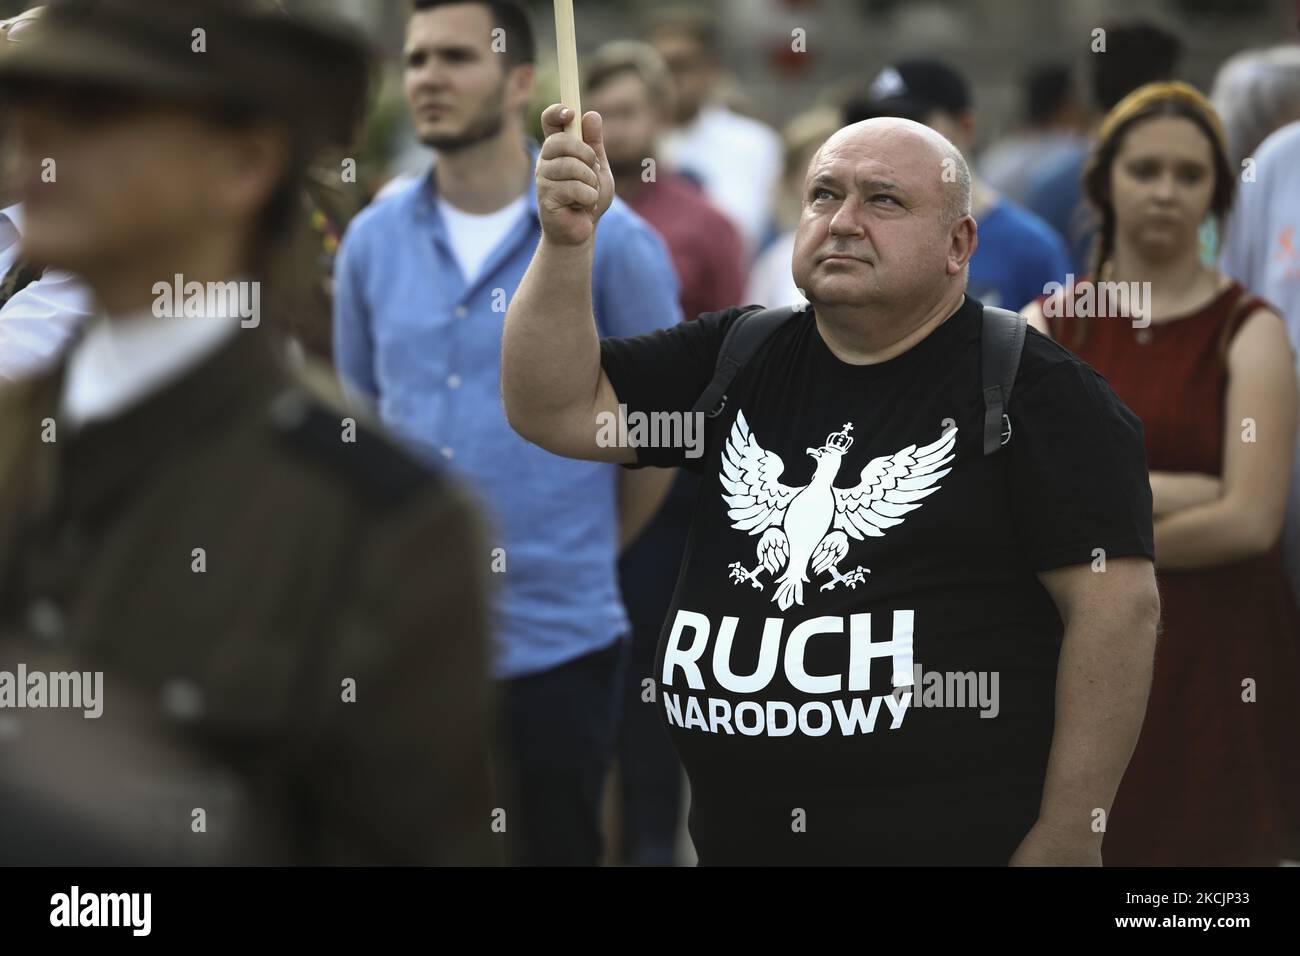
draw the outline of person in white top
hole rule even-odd
[[[11,272],[21,261],[22,206],[16,203],[0,211],[0,382],[13,381],[45,367],[56,359],[92,310],[93,296],[79,278],[66,271],[45,270],[24,284],[9,282]],[[45,7],[37,6],[0,23],[0,39],[11,42],[22,42],[22,38],[42,17]]]
[[[721,102],[719,94],[723,76],[717,26],[711,17],[699,11],[668,9],[653,19],[648,39],[664,59],[673,75],[675,87],[676,126],[660,140],[660,155],[673,170],[697,180],[711,201],[738,227],[751,257],[758,252],[771,225],[771,198],[783,169],[783,153],[779,135],[764,123],[736,113]]]
[[[47,366],[56,360],[93,311],[93,294],[80,278],[67,271],[46,270],[38,278],[9,295],[0,286],[0,382],[13,381]],[[0,279],[6,277],[19,261],[22,223],[21,205],[14,205],[0,211]]]
[[[1289,332],[1297,373],[1300,377],[1300,177],[1295,173],[1300,166],[1300,120],[1273,132],[1254,152],[1254,179],[1241,185],[1237,206],[1228,225],[1221,265],[1224,272],[1280,309]],[[1282,539],[1293,595],[1300,604],[1300,439],[1296,444],[1290,489]]]
[[[500,859],[486,746],[490,715],[485,666],[488,631],[486,543],[466,492],[392,443],[375,424],[341,404],[326,369],[286,367],[280,321],[260,321],[261,287],[273,298],[298,216],[308,158],[337,143],[363,112],[371,69],[363,37],[305,11],[291,19],[255,0],[180,0],[83,3],[53,2],[39,32],[0,55],[0,92],[12,117],[13,187],[26,206],[25,255],[82,275],[100,303],[94,321],[55,367],[0,390],[0,669],[33,660],[95,674],[108,692],[99,720],[62,722],[58,706],[24,717],[20,734],[0,746],[0,860],[61,865],[483,865]],[[179,795],[212,814],[202,846],[180,838]],[[204,25],[208,53],[190,52],[195,23]],[[57,178],[40,175],[48,157],[57,157]]]

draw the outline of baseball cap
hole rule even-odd
[[[871,118],[891,116],[922,122],[933,111],[943,111],[959,117],[973,106],[969,85],[957,71],[935,59],[907,59],[887,66],[878,73],[869,86],[866,96],[849,101],[845,109],[845,120],[848,124]]]

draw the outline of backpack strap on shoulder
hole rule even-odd
[[[756,309],[736,317],[724,337],[720,349],[713,379],[692,408],[692,413],[702,413],[709,418],[717,417],[725,408],[728,390],[742,367],[754,356],[765,341],[797,313],[793,306],[773,309]]]
[[[982,382],[985,411],[983,435],[983,453],[987,456],[995,453],[1011,439],[1011,426],[1007,410],[1018,369],[1026,335],[1027,322],[1024,317],[1006,310],[984,307],[983,312],[982,343]]]

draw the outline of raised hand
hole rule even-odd
[[[546,240],[562,245],[580,245],[593,237],[597,223],[613,200],[615,186],[603,145],[602,122],[599,113],[589,112],[582,117],[582,141],[564,131],[574,112],[556,103],[544,111],[541,118],[545,138],[536,172],[539,216]]]

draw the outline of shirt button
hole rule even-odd
[[[448,377],[447,382],[448,388],[455,389],[459,388],[462,383],[460,376],[456,374],[453,374]]]
[[[453,457],[453,450],[449,447],[444,446],[440,449],[441,453],[445,458],[450,459]]]
[[[1139,345],[1149,345],[1153,339],[1153,335],[1150,329],[1142,328],[1137,331],[1136,338]]]
[[[464,318],[468,313],[468,309],[464,306],[457,306],[454,311],[454,315],[459,318]]]

